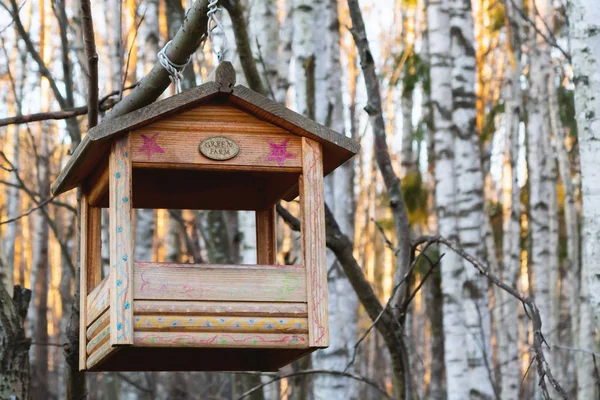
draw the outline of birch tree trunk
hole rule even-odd
[[[433,400],[446,400],[444,372],[444,348],[443,305],[444,300],[442,290],[441,274],[439,268],[430,278],[423,288],[426,305],[426,311],[430,326],[429,346],[430,358],[430,381],[425,393],[427,397]],[[438,232],[437,216],[434,209],[435,203],[435,178],[436,162],[434,140],[434,127],[431,126],[433,110],[431,95],[431,84],[428,90],[424,87],[422,100],[423,114],[422,121],[425,139],[427,143],[427,149],[428,167],[427,178],[429,182],[428,209],[428,232]],[[431,65],[430,47],[428,27],[428,22],[424,21],[426,26],[423,32],[421,56],[427,65]],[[425,2],[423,10],[423,18],[427,18],[427,2]]]
[[[287,105],[287,100],[288,90],[290,86],[289,76],[290,74],[290,66],[292,55],[292,42],[294,30],[293,31],[294,24],[292,24],[294,0],[286,0],[283,5],[285,12],[279,31],[279,37],[277,63],[277,79],[275,87],[275,100],[282,104]]]
[[[26,400],[30,399],[31,393],[31,381],[29,359],[30,340],[26,338],[24,324],[32,292],[19,286],[14,287],[12,299],[4,288],[0,285],[0,343],[3,343],[0,347],[0,398]]]
[[[449,52],[451,44],[449,4],[448,0],[430,0],[427,10],[427,20],[429,44],[431,87],[436,89],[431,92],[434,132],[435,176],[435,205],[438,222],[439,234],[453,241],[457,241],[457,217],[455,203],[456,186],[454,173],[455,167],[455,157],[454,136],[452,130],[452,115],[453,103],[451,83],[452,69],[452,59]],[[464,273],[460,258],[448,248],[441,246],[440,253],[446,253],[441,264],[443,303],[444,352],[448,400],[468,399],[467,357],[464,351],[466,344],[465,332],[463,324],[463,289]]]
[[[600,158],[600,122],[598,115],[600,108],[600,38],[599,32],[600,10],[595,0],[571,0],[569,10],[569,15],[571,30],[571,38],[574,72],[576,114],[580,146],[583,208],[582,229],[582,255],[580,295],[579,346],[588,351],[593,351],[593,316],[595,316],[596,328],[600,327],[600,267],[598,260],[600,253],[600,171],[598,165]],[[594,385],[594,369],[590,364],[590,355],[581,355],[578,361],[582,363],[578,370],[578,398],[594,398],[597,394]]]
[[[506,7],[509,23],[508,27],[510,39],[504,96],[505,106],[505,143],[503,167],[503,192],[502,196],[503,214],[503,247],[502,251],[503,269],[503,280],[514,287],[518,287],[518,278],[521,265],[521,214],[520,191],[517,166],[519,151],[519,133],[523,112],[520,78],[521,74],[521,30],[519,20],[513,8],[522,7],[522,0],[514,0],[514,3],[507,2]],[[496,306],[501,308],[501,319],[497,322],[499,326],[498,349],[501,383],[501,393],[502,399],[510,400],[518,398],[521,376],[519,357],[518,302],[504,291],[500,291],[499,304]]]
[[[544,327],[545,333],[549,333],[552,328],[549,323],[551,318],[550,276],[554,274],[551,269],[550,246],[550,205],[551,189],[549,185],[550,169],[550,156],[547,145],[550,140],[549,118],[547,105],[549,70],[551,62],[548,46],[542,38],[533,33],[529,45],[530,71],[536,72],[529,74],[529,100],[527,105],[528,117],[527,142],[527,161],[529,188],[529,215],[528,224],[530,235],[530,245],[533,292],[536,304],[539,309],[542,320],[546,323]],[[535,5],[541,16],[535,20],[539,28],[544,29],[542,18],[548,17],[548,0],[535,0]],[[551,354],[547,354],[549,363],[552,367]]]
[[[6,225],[3,238],[4,258],[0,260],[4,265],[0,266],[3,269],[2,274],[2,283],[10,297],[12,294],[14,279],[15,246],[19,228],[19,221],[15,221]],[[19,214],[20,194],[19,188],[14,186],[6,186],[6,213],[7,219],[14,218]],[[19,130],[18,125],[7,129],[7,132],[12,132],[12,157],[11,161],[15,169],[19,169],[19,155],[20,151]],[[17,185],[18,181],[15,174],[10,174],[9,179],[9,183],[13,185]]]
[[[564,216],[565,220],[567,253],[566,260],[566,272],[563,279],[564,297],[567,301],[568,312],[570,317],[570,323],[568,335],[572,347],[578,348],[580,311],[579,307],[580,277],[579,242],[579,226],[577,206],[574,187],[571,175],[571,164],[566,146],[565,130],[560,121],[559,106],[557,91],[553,90],[549,98],[549,105],[550,119],[553,135],[553,147],[556,153],[559,174],[564,191]],[[580,355],[573,353],[562,353],[560,367],[566,370],[564,387],[568,394],[575,391],[577,372],[581,366],[591,367],[590,363],[579,362]],[[586,333],[593,337],[594,331]],[[549,86],[553,89],[553,83]]]
[[[340,53],[340,40],[338,6],[337,0],[326,0],[314,3],[314,11],[315,77],[315,92],[314,105],[316,121],[328,126],[338,132],[345,132],[342,92]],[[358,313],[358,299],[334,254],[328,250],[327,260],[328,268],[331,272],[328,276],[328,298],[330,337],[330,346],[315,353],[313,357],[313,368],[318,369],[343,371],[349,362],[357,335]],[[330,207],[343,233],[350,238],[354,238],[354,204],[352,160],[339,168],[325,179],[325,188],[326,202]],[[325,374],[314,376],[314,398],[339,399],[349,399],[356,398],[358,385],[343,378]]]
[[[470,0],[450,0],[450,9],[451,57],[453,62],[451,87],[453,99],[452,126],[454,133],[456,196],[457,225],[459,242],[467,253],[481,260],[486,260],[486,250],[481,238],[484,237],[483,227],[485,222],[484,186],[478,133],[476,129],[476,96],[475,92],[476,68],[474,41],[474,27]],[[466,342],[465,347],[468,365],[466,390],[470,397],[490,398],[495,394],[491,383],[490,360],[491,315],[489,309],[488,282],[463,259],[464,282],[462,288]]]
[[[145,7],[144,16],[144,22],[140,27],[139,38],[140,40],[139,47],[142,51],[142,55],[137,57],[142,61],[144,69],[144,76],[150,72],[157,60],[157,54],[160,50],[159,43],[160,34],[159,25],[159,0],[150,0],[144,2]],[[135,247],[134,251],[136,260],[143,261],[153,261],[154,238],[156,218],[156,214],[155,210],[149,209],[137,209],[136,214]]]
[[[31,281],[34,289],[33,301],[33,311],[31,320],[34,343],[33,349],[32,372],[32,398],[37,399],[45,398],[48,392],[48,346],[46,345],[49,341],[48,330],[48,316],[49,260],[48,254],[49,226],[42,213],[37,213],[35,219],[35,227],[32,255],[33,268]],[[49,142],[48,134],[42,132],[38,165],[39,193],[50,194],[49,169]]]

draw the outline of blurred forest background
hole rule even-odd
[[[77,191],[52,198],[49,188],[96,116],[116,116],[141,105],[120,106],[151,82],[141,78],[160,67],[156,55],[172,37],[206,30],[207,1],[157,0],[0,0],[0,259],[2,286],[0,290],[0,398],[47,399],[381,399],[512,399],[549,398],[598,399],[600,386],[598,338],[593,309],[600,310],[597,258],[600,253],[599,138],[592,133],[599,111],[600,5],[589,0],[517,0],[220,0],[223,30],[214,30],[214,40],[194,52],[202,35],[191,38],[193,49],[177,49],[180,61],[192,56],[183,73],[183,90],[201,84],[218,63],[210,44],[227,45],[225,59],[234,62],[238,81],[362,143],[361,153],[326,179],[327,225],[331,346],[286,367],[277,374],[235,373],[78,373],[77,368]],[[137,210],[135,259],[176,262],[256,263],[254,216],[252,212],[168,210]],[[278,263],[297,262],[300,246],[294,223],[299,207],[293,202],[278,207]],[[177,33],[187,17],[197,28]],[[103,265],[108,268],[108,245],[104,243]],[[175,94],[174,84],[160,98]],[[160,91],[166,88],[163,70]]]

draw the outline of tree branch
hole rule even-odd
[[[15,124],[24,124],[47,120],[62,120],[87,114],[89,110],[89,106],[81,106],[68,110],[49,112],[45,112],[26,115],[19,115],[2,119],[0,119],[0,127]],[[98,111],[105,111],[113,107],[115,103],[112,97],[117,96],[119,92],[118,90],[110,93],[101,99],[100,98]],[[137,87],[137,83],[123,89],[125,90],[129,90]]]
[[[544,355],[543,349],[543,345],[547,344],[542,333],[542,320],[538,309],[533,300],[517,290],[503,282],[500,278],[495,275],[477,259],[464,251],[460,246],[440,236],[422,236],[418,241],[426,240],[428,242],[432,242],[444,244],[468,262],[474,267],[492,283],[522,303],[525,309],[528,318],[532,321],[534,337],[534,342],[532,348],[538,371],[540,378],[539,385],[545,399],[550,399],[545,382],[546,378],[563,399],[568,399],[568,396],[562,387],[554,377]]]
[[[223,0],[222,4],[229,14],[232,22],[237,51],[244,74],[249,87],[253,90],[268,97],[268,91],[262,81],[253,55],[249,38],[246,20],[244,13],[244,7],[239,0]]]
[[[83,35],[88,71],[88,87],[87,100],[89,112],[88,113],[88,130],[98,124],[98,112],[100,105],[99,100],[98,77],[98,56],[96,48],[93,21],[91,10],[91,5],[89,0],[81,0],[82,26]]]
[[[183,64],[197,49],[203,36],[206,32],[207,22],[208,0],[196,0],[188,11],[182,25],[174,37],[166,53],[170,60],[176,64]],[[168,87],[171,83],[168,72],[164,69],[160,63],[156,63],[150,72],[143,78],[132,92],[121,101],[106,115],[105,120],[109,120],[138,109],[150,104],[156,100]]]

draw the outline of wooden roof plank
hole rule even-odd
[[[223,62],[211,74],[206,83],[176,95],[149,105],[112,120],[106,121],[91,129],[77,148],[58,177],[52,188],[52,194],[57,195],[80,185],[94,170],[109,149],[111,141],[122,134],[198,106],[203,102],[214,97],[223,97],[244,111],[260,119],[264,120],[300,136],[305,136],[322,143],[325,155],[324,172],[327,174],[349,159],[361,149],[357,142],[279,104],[272,100],[241,85],[234,86],[236,79],[233,67],[230,62]]]

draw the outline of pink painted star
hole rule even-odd
[[[269,141],[270,150],[270,154],[266,158],[267,161],[276,161],[279,166],[283,166],[286,160],[296,157],[294,155],[288,152],[287,147],[288,143],[290,139],[288,138],[279,143],[279,144]]]
[[[158,132],[150,138],[143,134],[141,136],[144,142],[142,147],[138,150],[141,152],[147,153],[148,161],[150,161],[154,153],[164,153],[164,149],[159,146],[156,142],[158,136]]]

